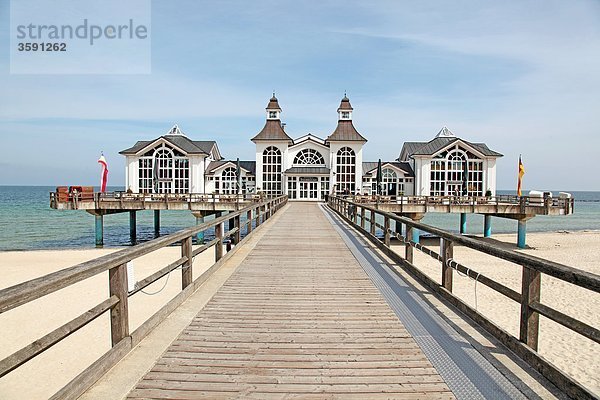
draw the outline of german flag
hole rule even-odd
[[[521,159],[521,155],[519,156],[518,173],[518,181],[517,194],[518,196],[522,196],[522,179],[525,172],[524,166]]]

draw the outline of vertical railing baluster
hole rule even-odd
[[[218,241],[216,244],[215,255],[215,261],[217,262],[222,258],[223,254],[223,223],[220,223],[215,226],[215,236]]]
[[[191,236],[182,240],[182,257],[187,257],[187,260],[183,263],[182,268],[182,289],[184,289],[191,284],[193,280],[192,259],[192,238]]]
[[[247,235],[251,233],[253,228],[252,227],[253,219],[252,214],[252,210],[248,210],[247,213],[246,217],[247,219]]]
[[[540,298],[541,282],[541,273],[523,265],[522,278],[522,289],[520,325],[520,341],[526,344],[536,352],[538,348],[539,324],[539,314],[529,307],[532,302],[539,302]]]
[[[405,257],[406,261],[412,264],[413,262],[413,248],[409,243],[412,239],[413,231],[413,227],[407,224],[406,223],[405,250]]]
[[[240,242],[241,236],[241,231],[240,216],[239,214],[234,217],[234,228],[236,228],[237,229],[235,233],[234,234],[234,243],[236,246]]]
[[[370,215],[371,219],[370,224],[370,231],[371,235],[375,236],[376,230],[376,217],[375,210],[371,210]]]
[[[450,292],[452,292],[453,288],[453,270],[450,266],[450,262],[453,258],[453,242],[447,239],[441,238],[440,242],[442,258],[442,274],[441,281],[444,288]]]
[[[384,218],[384,244],[388,247],[390,247],[390,220],[388,216],[386,215]]]
[[[111,323],[111,339],[113,347],[122,340],[129,335],[128,306],[128,294],[127,290],[128,286],[127,281],[127,272],[126,263],[113,268],[109,270],[109,290],[110,296],[116,296],[120,301],[112,308],[110,313]]]
[[[366,211],[364,207],[361,207],[361,220],[360,225],[363,230],[365,229],[365,223]]]

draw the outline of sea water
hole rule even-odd
[[[0,250],[13,250],[95,248],[94,216],[84,211],[54,210],[49,208],[49,193],[56,188],[43,186],[0,186]],[[600,192],[571,192],[575,198],[575,214],[567,216],[538,216],[527,222],[528,232],[560,231],[600,230]],[[106,247],[128,246],[132,244],[129,237],[129,213],[104,216],[104,242]],[[195,225],[195,219],[189,211],[168,211],[161,211],[161,236]],[[459,214],[428,213],[421,222],[455,232],[459,230]],[[153,211],[139,211],[137,215],[137,242],[143,242],[154,238]],[[492,218],[492,229],[494,233],[515,233],[517,221],[501,218]],[[467,233],[483,234],[483,216],[476,214],[467,214]],[[123,187],[109,187],[108,191],[123,190]],[[205,238],[213,238],[213,231],[208,231]],[[499,191],[498,194],[515,194],[509,191]]]

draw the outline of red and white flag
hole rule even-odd
[[[98,161],[102,168],[101,175],[100,192],[104,193],[106,190],[107,183],[108,177],[108,168],[106,160],[103,154],[102,154]]]

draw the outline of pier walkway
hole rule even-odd
[[[553,397],[544,388],[540,395],[507,370],[494,365],[466,339],[462,337],[415,287],[388,271],[384,260],[324,206],[313,203],[290,203],[267,228],[262,237],[233,274],[129,394],[129,398],[209,399],[228,398],[283,399],[302,398],[386,399],[391,398],[414,399],[485,398],[507,399]],[[487,342],[488,350],[498,353],[508,353]]]

